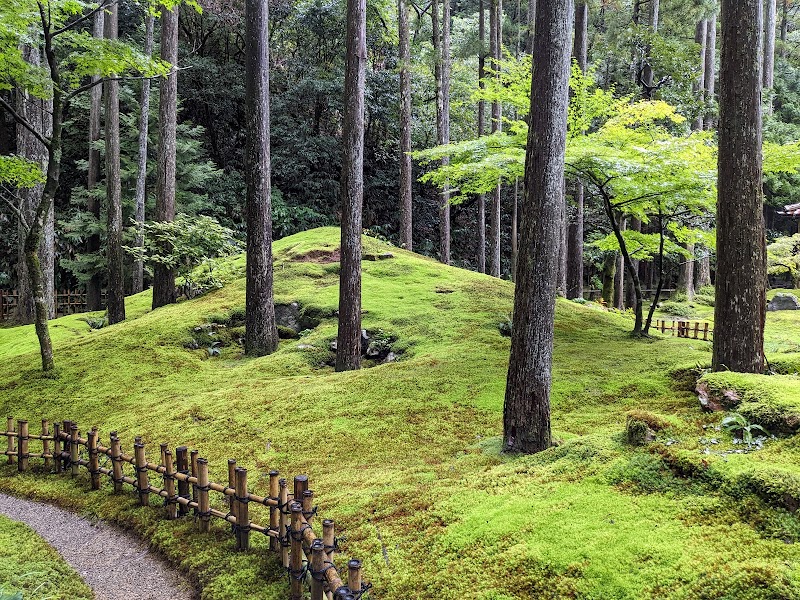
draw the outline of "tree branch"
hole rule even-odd
[[[118,0],[111,0],[107,1],[103,0],[98,7],[61,28],[51,33],[51,37],[54,37],[69,30],[91,18],[97,13],[104,10],[111,5],[116,4]]]
[[[50,149],[50,142],[26,119],[17,113],[11,105],[0,95],[0,106],[6,110],[18,124],[22,126],[35,136],[35,138],[47,148]]]
[[[20,207],[14,204],[6,194],[21,200],[16,194],[11,191],[3,184],[3,190],[7,193],[3,194],[0,194],[0,198],[4,201],[17,218],[23,229],[27,232],[29,228],[28,224]]]

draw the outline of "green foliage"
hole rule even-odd
[[[774,275],[788,275],[795,287],[800,287],[800,233],[790,236],[786,236],[779,238],[767,247],[768,269],[769,274]]]
[[[693,317],[695,313],[691,306],[684,303],[673,301],[667,301],[660,304],[660,309],[671,316],[687,318]]]
[[[721,427],[736,436],[749,446],[753,445],[754,441],[754,433],[759,433],[768,435],[766,430],[761,426],[754,423],[750,423],[742,414],[736,413],[725,416],[721,423]]]
[[[10,188],[31,188],[45,180],[39,164],[28,160],[22,157],[14,155],[8,156],[0,155],[0,185],[7,186]]]

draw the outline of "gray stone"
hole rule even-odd
[[[800,310],[800,299],[795,295],[787,293],[779,293],[768,303],[767,310],[770,311],[796,310]]]
[[[300,319],[301,317],[301,308],[298,302],[294,302],[287,304],[275,304],[275,310],[276,324],[291,329],[296,332],[301,331]]]

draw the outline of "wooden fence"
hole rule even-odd
[[[237,550],[246,551],[250,548],[250,533],[255,532],[269,537],[269,549],[279,557],[290,578],[289,600],[305,600],[305,581],[310,581],[310,600],[359,600],[371,586],[361,582],[361,561],[349,560],[346,585],[333,560],[338,549],[334,520],[321,520],[322,537],[318,537],[313,528],[318,522],[313,491],[309,489],[309,478],[305,475],[295,475],[291,494],[286,480],[276,471],[269,471],[269,496],[260,496],[248,490],[247,469],[237,466],[236,460],[228,460],[228,483],[224,485],[209,481],[208,460],[198,456],[198,451],[181,446],[172,451],[167,444],[160,444],[160,464],[147,462],[144,443],[137,436],[132,454],[124,452],[116,432],[110,432],[108,446],[101,445],[97,427],[81,436],[76,423],[68,421],[51,425],[43,419],[40,435],[30,434],[28,421],[8,418],[5,432],[0,433],[7,438],[7,450],[2,453],[8,457],[9,464],[17,464],[19,473],[28,471],[30,459],[42,459],[45,470],[57,473],[69,472],[75,478],[83,466],[89,471],[91,490],[100,490],[103,478],[111,479],[114,492],[121,492],[125,485],[133,486],[142,506],[148,506],[151,494],[163,498],[165,519],[173,519],[193,515],[201,532],[209,532],[212,518],[220,519],[231,525]],[[260,505],[269,509],[269,525],[258,524],[250,519],[250,505]],[[211,508],[211,492],[220,493],[228,511]],[[41,442],[41,452],[30,453],[30,440]],[[162,487],[155,486],[151,481],[151,473],[162,480]]]
[[[677,337],[709,341],[713,341],[713,331],[707,321],[703,323],[678,320],[673,320],[669,321],[663,320],[656,320],[655,329],[662,333],[671,332],[671,335]]]
[[[87,311],[87,292],[71,290],[62,290],[55,293],[56,312],[58,316],[63,316]],[[12,319],[16,316],[16,312],[19,300],[19,294],[17,290],[4,290],[0,289],[0,321]],[[106,296],[104,291],[102,301],[104,306]]]

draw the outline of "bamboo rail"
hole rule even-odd
[[[54,299],[57,316],[64,316],[88,311],[87,302],[87,295],[85,291],[69,290],[62,290],[54,292]],[[15,317],[19,303],[19,292],[15,289],[10,290],[6,289],[0,289],[0,321],[8,320]],[[105,304],[106,294],[103,291],[101,302]]]
[[[269,495],[261,497],[248,489],[248,471],[231,458],[228,462],[228,484],[224,485],[209,480],[208,459],[199,457],[199,452],[180,445],[173,452],[167,444],[160,444],[160,459],[158,463],[147,462],[144,443],[140,437],[135,438],[133,455],[124,453],[117,432],[110,432],[108,447],[101,443],[98,428],[93,428],[82,438],[76,422],[53,423],[52,431],[48,420],[42,420],[41,434],[30,434],[28,421],[8,417],[5,430],[0,435],[6,437],[6,450],[2,452],[20,473],[31,469],[30,459],[41,459],[47,472],[70,473],[72,477],[79,476],[81,466],[87,470],[91,490],[100,490],[105,479],[112,481],[114,493],[121,493],[126,485],[133,487],[142,506],[149,506],[151,495],[162,499],[165,519],[172,520],[194,514],[200,532],[210,532],[212,519],[219,519],[230,525],[238,551],[247,552],[251,546],[251,531],[269,537],[269,550],[278,556],[289,577],[289,600],[305,600],[308,581],[312,600],[357,600],[364,598],[371,585],[362,583],[360,560],[349,560],[346,585],[333,561],[338,548],[334,520],[322,520],[322,538],[313,529],[317,511],[307,475],[297,475],[292,479],[293,489],[291,494],[286,480],[275,470],[269,472]],[[250,504],[260,505],[269,508],[269,526],[251,521]],[[228,508],[228,512],[211,507],[211,491],[221,495]],[[42,452],[30,453],[31,440],[42,444]],[[161,488],[153,484],[150,474],[161,478]],[[133,471],[130,476],[125,473],[126,466]]]
[[[706,322],[701,323],[681,320],[673,320],[669,321],[663,320],[656,320],[655,329],[663,333],[670,332],[672,336],[707,341],[712,341],[714,331],[710,328],[710,324]]]

